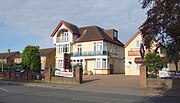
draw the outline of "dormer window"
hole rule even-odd
[[[118,31],[114,30],[113,32],[114,38],[118,39]]]

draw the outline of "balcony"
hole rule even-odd
[[[63,39],[59,37],[56,38],[56,43],[67,42],[69,41],[69,38]]]
[[[109,55],[109,52],[107,51],[89,51],[87,52],[75,52],[71,53],[72,58],[73,57],[80,56],[96,56],[105,55]]]

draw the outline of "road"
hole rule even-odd
[[[74,90],[51,88],[34,87],[15,85],[0,85],[0,103],[165,103],[169,102],[174,103],[179,103],[180,99],[180,98],[170,97],[162,97],[158,96],[156,97],[152,97],[136,95],[128,95],[120,94],[102,93],[94,92],[82,91]]]

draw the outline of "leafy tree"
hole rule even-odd
[[[27,46],[26,48],[25,46],[25,50],[24,48],[22,55],[21,53],[22,63],[26,68],[31,70],[37,73],[40,73],[41,67],[40,61],[41,62],[40,58],[39,47],[35,46]]]
[[[172,42],[171,44],[169,44],[167,45],[166,56],[168,60],[172,62],[173,61],[176,67],[176,71],[178,71],[178,68],[179,56],[178,46],[173,44]]]
[[[143,64],[147,66],[148,70],[148,71],[150,74],[153,73],[157,74],[158,70],[158,69],[163,67],[163,63],[160,58],[160,56],[156,53],[148,53],[147,55],[146,53]]]
[[[179,59],[173,57],[179,57],[180,47],[180,0],[140,0],[142,5],[143,10],[144,9],[148,9],[147,14],[147,18],[146,20],[140,28],[140,30],[141,30],[144,43],[144,45],[148,48],[150,48],[152,43],[153,42],[151,42],[153,38],[156,38],[158,42],[159,42],[167,48],[167,53],[169,58],[174,61],[175,65]],[[173,52],[177,54],[170,53]],[[177,71],[177,66],[176,69]],[[177,52],[174,52],[175,51]]]

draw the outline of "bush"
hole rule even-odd
[[[160,58],[160,56],[156,53],[148,53],[147,55],[146,53],[143,64],[147,66],[148,70],[148,72],[153,73],[155,74],[150,74],[150,76],[154,77],[158,77],[157,76],[153,76],[153,75],[158,73],[158,69],[162,68],[163,67],[163,63]]]
[[[150,73],[149,75],[148,73],[148,78],[157,78],[157,74],[155,73]]]

